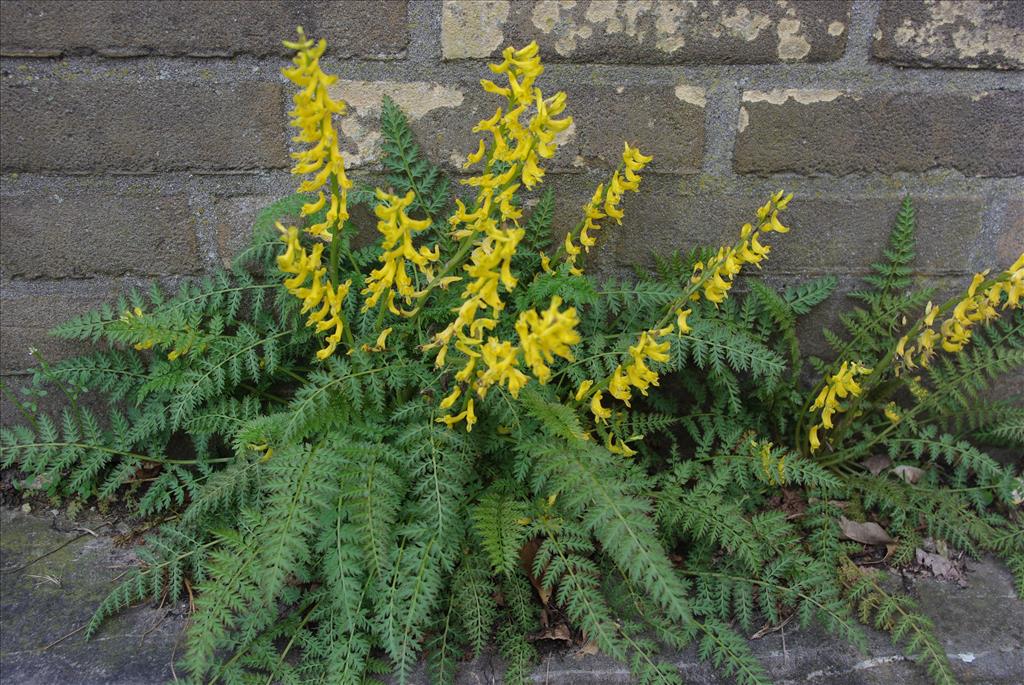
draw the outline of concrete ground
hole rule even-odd
[[[70,522],[52,512],[30,513],[5,507],[0,512],[0,680],[5,685],[147,685],[175,680],[172,663],[182,650],[181,632],[187,620],[187,605],[146,605],[132,608],[109,621],[91,642],[85,642],[79,629],[133,559],[131,552],[114,544],[118,526],[95,519],[85,523]],[[968,563],[967,587],[930,579],[906,578],[905,583],[931,618],[961,682],[994,685],[1024,684],[1024,602],[1015,596],[1009,571],[992,560]],[[881,634],[871,634],[870,654],[863,654],[816,629],[802,630],[789,626],[750,643],[777,684],[809,683],[813,685],[916,684],[929,682],[924,669],[906,660]],[[534,671],[533,682],[567,685],[629,683],[628,669],[600,655],[579,657],[571,651],[548,656]],[[667,656],[678,666],[686,683],[729,683],[689,650]],[[479,685],[501,682],[501,663],[493,654],[487,654],[463,666],[458,682]],[[421,670],[413,676],[415,685],[428,682]]]

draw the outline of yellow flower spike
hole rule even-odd
[[[692,313],[692,309],[683,309],[681,308],[676,310],[677,317],[676,328],[679,335],[690,333],[692,329],[687,322],[687,317]]]
[[[593,385],[595,381],[587,379],[581,382],[581,383],[575,395],[575,399],[577,402],[582,400],[586,395],[589,390]]]
[[[602,406],[603,393],[599,390],[591,397],[590,407],[591,411],[594,416],[596,421],[600,423],[605,423],[612,415],[611,410]]]
[[[496,384],[500,385],[505,384],[513,398],[517,398],[520,391],[528,381],[528,377],[517,368],[519,348],[506,341],[491,337],[481,349],[481,356],[486,370],[479,374],[476,384],[477,392],[482,399],[485,395],[488,388]]]

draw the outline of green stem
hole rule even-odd
[[[45,443],[29,443],[12,446],[11,449],[21,449],[55,447],[73,447],[84,449],[96,450],[122,456],[132,457],[150,463],[187,465],[201,463],[222,463],[234,461],[234,457],[203,460],[162,459],[128,451],[110,448],[98,445],[75,442],[47,442]]]

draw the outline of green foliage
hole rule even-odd
[[[926,535],[973,554],[991,550],[1008,562],[1024,594],[1024,539],[1019,512],[1020,476],[983,451],[987,444],[1024,449],[1024,411],[1018,398],[981,402],[993,381],[1024,367],[1024,315],[1018,310],[979,327],[964,353],[940,356],[918,374],[893,373],[893,349],[931,293],[912,290],[915,212],[905,199],[886,251],[855,297],[862,306],[842,316],[848,335],[826,334],[838,358],[814,364],[826,376],[853,360],[873,368],[830,433],[828,450],[809,450],[807,417],[819,389],[807,390],[798,323],[833,292],[838,281],[830,275],[777,289],[757,280],[719,304],[691,298],[695,263],[715,256],[708,247],[656,259],[656,271],[632,281],[597,282],[560,264],[546,272],[540,263],[567,227],[554,226],[555,195],[549,188],[524,213],[522,242],[510,265],[520,282],[505,303],[511,313],[546,308],[555,296],[578,311],[580,342],[544,385],[533,380],[515,396],[501,383],[474,394],[477,422],[472,431],[444,426],[440,402],[455,386],[454,372],[425,349],[463,301],[457,289],[436,288],[414,318],[392,317],[384,307],[348,311],[349,351],[315,362],[321,342],[306,324],[301,302],[280,286],[278,220],[298,215],[309,196],[286,197],[258,215],[251,244],[228,270],[168,292],[135,293],[55,329],[60,338],[103,344],[97,351],[37,368],[35,395],[55,386],[70,402],[56,419],[30,411],[30,424],[2,431],[3,462],[55,497],[127,501],[142,517],[176,513],[147,536],[136,567],[99,606],[86,632],[94,637],[111,614],[148,598],[196,596],[182,667],[198,682],[365,683],[389,672],[405,683],[422,657],[434,682],[452,683],[460,660],[496,642],[510,683],[530,680],[541,616],[565,616],[575,634],[608,656],[629,664],[639,683],[679,683],[679,672],[656,655],[695,644],[701,657],[740,684],[769,682],[743,636],[763,623],[815,623],[864,650],[863,623],[886,630],[940,683],[952,677],[928,618],[850,561],[857,546],[841,538],[841,518],[877,521],[897,540],[893,558],[906,562]],[[392,192],[414,194],[409,213],[429,221],[422,240],[451,249],[449,181],[423,157],[402,111],[387,97],[382,106],[383,167]],[[692,310],[686,335],[671,334],[665,358],[649,361],[659,380],[598,422],[576,391],[586,381],[602,382],[629,359],[640,335],[674,319],[681,302]],[[355,250],[339,236],[342,274],[357,292],[378,263],[379,244]],[[514,316],[505,315],[486,331],[506,340],[515,335]],[[893,467],[872,475],[861,462],[888,454]],[[376,205],[373,193],[357,186],[350,204]],[[637,452],[632,458],[613,451],[612,435]],[[384,346],[376,341],[386,319],[391,332]]]

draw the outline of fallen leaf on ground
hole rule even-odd
[[[928,570],[936,577],[944,580],[957,582],[966,586],[965,580],[962,573],[955,563],[943,555],[929,552],[917,547],[916,552],[916,561],[918,565]]]
[[[595,641],[588,639],[580,648],[575,655],[576,658],[580,658],[587,656],[597,655],[600,653]]]
[[[840,526],[842,531],[843,537],[863,544],[874,545],[884,545],[895,542],[881,526],[873,522],[858,522],[852,521],[844,517],[840,517]]]
[[[572,640],[571,633],[568,627],[565,623],[560,623],[546,629],[530,638],[532,640],[553,640],[571,642]]]
[[[891,472],[910,484],[916,484],[925,473],[923,469],[917,467],[906,465],[901,465],[893,468]]]
[[[873,475],[877,475],[892,464],[892,460],[888,456],[882,455],[875,455],[863,461],[862,465],[870,471]]]

